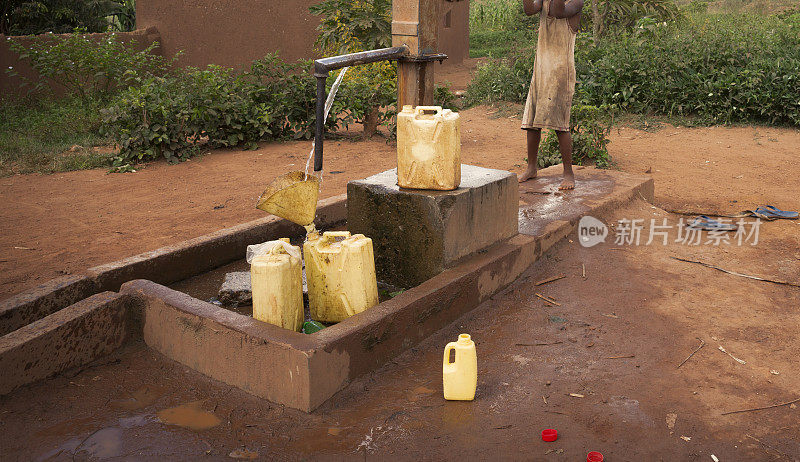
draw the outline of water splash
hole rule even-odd
[[[324,113],[323,124],[326,123],[328,116],[337,93],[348,67],[344,67],[337,76],[328,94],[325,104],[325,109]],[[305,177],[308,178],[311,161],[314,155],[315,143],[315,139],[312,143],[312,147],[305,168]],[[319,187],[322,188],[322,170],[319,173]]]

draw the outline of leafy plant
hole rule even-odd
[[[388,47],[391,43],[391,0],[325,0],[310,7],[310,12],[323,17],[317,30],[321,31],[315,43],[323,55],[337,55]],[[339,100],[347,104],[348,114],[346,122],[355,121],[363,124],[365,136],[370,137],[376,132],[378,125],[389,122],[394,112],[393,106],[396,98],[396,88],[397,70],[396,64],[387,62],[379,62],[350,68],[344,78],[344,87],[340,89]]]
[[[5,0],[0,8],[0,33],[7,35],[26,35],[48,33],[68,33],[77,28],[81,28],[91,32],[102,32],[108,30],[109,26],[107,17],[119,11],[122,1],[126,3],[131,0],[114,1],[110,0]]]
[[[800,23],[774,16],[734,15],[706,15],[690,16],[680,27],[672,25],[654,27],[633,32],[610,36],[600,46],[592,47],[584,34],[579,36],[576,45],[576,68],[579,92],[574,103],[598,106],[615,105],[622,111],[698,118],[710,123],[751,122],[800,126],[800,36],[797,32]],[[512,51],[507,58],[491,61],[480,67],[468,90],[468,100],[471,104],[501,100],[524,102],[532,72],[535,50],[521,48]]]
[[[121,93],[103,113],[104,132],[115,139],[120,148],[120,155],[115,160],[115,167],[127,168],[136,163],[163,157],[172,162],[184,160],[198,153],[201,148],[241,146],[252,149],[259,140],[288,139],[311,139],[315,124],[315,79],[306,72],[299,72],[309,67],[309,61],[285,63],[275,55],[269,55],[253,62],[249,71],[238,73],[231,69],[218,66],[209,66],[203,70],[191,68],[162,77],[154,77]],[[333,105],[327,125],[329,130],[334,130],[349,117],[342,101]]]
[[[39,77],[36,81],[24,79],[22,84],[28,87],[31,93],[51,92],[49,83],[53,82],[65,88],[68,94],[75,94],[85,101],[92,97],[106,98],[112,90],[124,87],[155,75],[161,75],[165,73],[172,62],[151,52],[159,45],[155,43],[140,51],[135,51],[131,45],[121,42],[113,33],[104,37],[90,36],[77,32],[72,34],[62,35],[53,35],[47,40],[37,40],[33,41],[10,39],[10,47],[22,60],[26,58]],[[10,75],[19,77],[15,69],[11,68],[6,70]]]
[[[590,25],[596,42],[607,32],[619,33],[632,30],[639,25],[643,18],[649,18],[656,23],[669,22],[674,22],[682,18],[682,14],[673,0],[588,0],[587,4],[592,14],[583,15],[584,24]]]
[[[313,14],[323,16],[318,28],[319,33],[317,43],[322,50],[336,54],[342,54],[373,49],[389,47],[391,43],[391,0],[326,0],[311,6],[308,10]]]
[[[607,137],[610,132],[613,121],[614,108],[606,106],[599,107],[579,104],[571,107],[571,126],[570,130],[573,146],[573,162],[577,165],[592,163],[600,168],[608,168],[610,164],[610,159],[607,147],[609,141]],[[558,145],[557,137],[554,132],[549,132],[543,142],[538,159],[539,168],[557,164],[561,162],[561,157]]]

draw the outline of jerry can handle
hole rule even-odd
[[[455,364],[455,361],[451,363],[449,359],[450,355],[450,351],[454,349],[456,346],[457,342],[449,342],[444,349],[443,364],[446,367]]]
[[[422,115],[439,115],[442,111],[442,106],[418,106],[414,109],[417,116]]]
[[[347,238],[351,237],[351,233],[348,231],[327,231],[323,233],[322,240],[321,244],[327,244],[334,241],[338,237]]]

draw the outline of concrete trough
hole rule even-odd
[[[144,340],[148,346],[177,361],[218,380],[243,389],[253,394],[290,407],[310,412],[347,385],[353,379],[380,366],[471,310],[513,281],[536,260],[538,248],[536,238],[519,235],[505,242],[500,243],[394,298],[314,334],[308,335],[280,328],[200,300],[150,281],[140,280],[123,284],[122,293],[136,298],[141,311]]]

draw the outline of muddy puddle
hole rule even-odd
[[[207,430],[220,424],[221,420],[211,412],[203,409],[204,401],[199,400],[159,411],[157,414],[158,421],[165,424],[178,426],[197,431]]]

